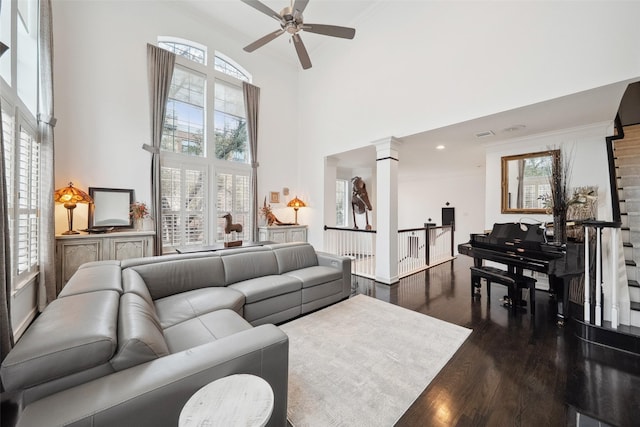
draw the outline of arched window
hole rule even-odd
[[[215,52],[214,66],[215,70],[219,71],[227,75],[235,78],[242,81],[251,82],[251,75],[243,68],[234,61],[225,55],[219,52]]]
[[[235,223],[246,224],[245,230],[250,230],[250,194],[249,178],[251,172],[242,81],[251,82],[251,74],[226,55],[215,51],[213,62],[207,63],[207,46],[176,37],[158,37],[158,46],[176,53],[177,57],[171,84],[161,146],[161,181],[163,244],[165,253],[178,247],[192,245],[204,245],[224,240],[224,221],[219,218],[226,213],[231,213]],[[216,194],[215,203],[208,203],[211,194]],[[246,240],[252,239],[249,231],[242,236]]]
[[[207,51],[206,47],[194,42],[182,39],[171,37],[158,37],[158,47],[168,50],[191,61],[205,65],[207,64]]]

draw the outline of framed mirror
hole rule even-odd
[[[546,151],[502,157],[502,200],[501,213],[528,214],[547,214],[546,201],[551,194],[551,188],[550,179],[554,162],[560,154],[560,150],[550,150]]]
[[[88,221],[89,229],[114,227],[123,228],[133,228],[133,221],[129,214],[131,205],[133,202],[133,189],[123,189],[103,188],[89,187],[89,194],[92,198],[93,202],[89,207],[89,216]]]

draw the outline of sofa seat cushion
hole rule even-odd
[[[249,323],[234,311],[227,309],[220,310],[201,315],[195,318],[179,323],[164,330],[165,339],[171,353],[175,353],[195,347],[252,328]]]
[[[270,275],[266,276],[247,280],[228,286],[245,294],[245,303],[249,304],[281,295],[293,292],[298,291],[302,288],[302,282],[298,279],[292,276],[276,275]]]
[[[323,266],[314,266],[286,272],[286,276],[294,277],[302,282],[302,288],[308,288],[320,285],[329,282],[342,279],[342,271],[334,268]]]
[[[245,301],[245,296],[240,291],[224,287],[213,287],[194,290],[162,298],[155,301],[155,309],[163,329],[210,312],[222,309],[230,309],[241,314]]]
[[[3,362],[0,372],[5,390],[23,389],[86,370],[107,363],[112,357],[117,347],[117,319],[120,294],[115,291],[97,291],[73,295],[54,300],[29,327]]]

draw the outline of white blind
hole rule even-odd
[[[232,214],[233,223],[240,224],[243,226],[243,239],[247,240],[250,235],[249,229],[250,219],[250,178],[248,174],[243,172],[220,172],[216,174],[217,190],[217,233],[216,235],[217,241],[223,241],[224,237],[225,219],[220,218],[227,213]]]
[[[18,254],[17,263],[18,275],[28,272],[36,271],[38,266],[39,238],[38,204],[40,187],[40,147],[32,133],[21,126],[18,156],[17,183],[18,191],[16,195],[18,200],[17,213],[18,217],[17,232]]]
[[[207,175],[206,168],[198,169],[194,167],[183,167],[179,166],[163,166],[161,170],[162,190],[162,214],[163,246],[170,247],[193,245],[206,245],[206,213]]]

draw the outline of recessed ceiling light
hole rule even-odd
[[[512,132],[519,131],[525,128],[527,126],[519,124],[521,125],[515,125],[504,129],[503,131],[506,132]]]
[[[441,150],[445,149],[445,146],[441,144],[442,145],[439,145],[435,147],[437,150]]]

